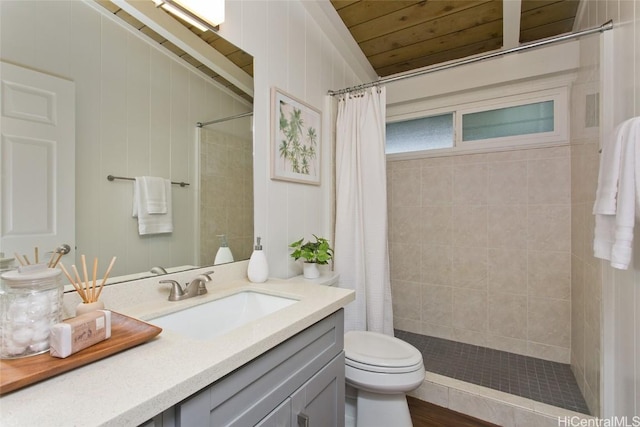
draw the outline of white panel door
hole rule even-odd
[[[0,61],[0,101],[1,117],[0,128],[1,206],[0,252],[7,258],[13,257],[15,253],[28,256],[30,263],[34,263],[34,248],[39,247],[40,263],[50,260],[47,254],[65,242],[73,251],[64,258],[71,261],[75,259],[75,86],[73,82]]]

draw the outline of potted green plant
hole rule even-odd
[[[311,279],[319,277],[320,275],[317,264],[325,265],[332,259],[333,251],[327,239],[313,235],[315,241],[309,240],[305,242],[303,238],[290,244],[289,247],[295,250],[290,254],[296,261],[301,258],[304,260],[303,269],[303,274],[305,278]]]

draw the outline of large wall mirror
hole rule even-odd
[[[52,250],[67,242],[72,250],[60,259],[65,265],[79,264],[81,254],[91,261],[98,258],[102,272],[113,256],[117,256],[112,283],[161,273],[160,267],[168,272],[213,264],[222,241],[228,245],[235,261],[250,257],[253,238],[253,58],[211,31],[203,31],[154,6],[152,0],[76,1],[38,1],[4,0],[0,2],[0,59],[2,63],[2,109],[2,234],[0,238],[2,269],[17,265],[13,254],[26,255],[33,264],[37,246],[41,262],[49,259]],[[72,104],[72,137],[58,137],[75,143],[67,153],[48,148],[51,155],[41,156],[23,147],[50,146],[46,132],[36,137],[18,137],[11,121],[17,117],[5,117],[7,102],[20,100],[21,79],[28,75],[61,82]],[[189,185],[171,185],[171,232],[141,234],[139,219],[132,216],[133,177],[154,176]],[[71,240],[55,235],[67,219],[71,224]],[[29,96],[38,104],[38,97],[48,91],[32,90]],[[16,191],[11,185],[25,182],[27,191]],[[36,224],[36,232],[28,233],[23,228],[30,223]],[[51,122],[61,122],[65,112],[61,110]],[[71,179],[57,174],[71,171]],[[61,196],[73,196],[71,203]],[[108,181],[108,174],[119,178]]]

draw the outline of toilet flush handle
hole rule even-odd
[[[299,413],[297,416],[298,426],[301,427],[309,427],[310,423],[310,418],[307,414],[303,413]]]

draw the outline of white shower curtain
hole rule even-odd
[[[340,286],[356,290],[356,300],[345,308],[345,330],[367,330],[393,335],[393,318],[391,298],[388,247],[386,166],[385,149],[385,111],[386,89],[373,87],[356,94],[348,94],[339,99],[336,132],[336,223],[334,268],[340,275]]]

